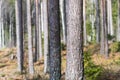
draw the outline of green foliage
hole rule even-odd
[[[98,78],[101,74],[103,70],[101,66],[99,66],[95,65],[91,59],[91,54],[89,52],[85,52],[87,53],[84,53],[84,64],[85,72],[84,70],[86,80],[98,80]]]
[[[111,53],[112,52],[119,52],[120,50],[120,42],[113,42],[110,46]]]
[[[110,36],[112,35],[108,34],[108,40],[112,40],[112,39],[116,37],[114,36]]]
[[[92,30],[91,23],[88,19],[86,22],[86,30],[87,28],[86,32],[87,30],[87,35],[92,35]]]

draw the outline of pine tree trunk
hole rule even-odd
[[[38,6],[38,15],[39,21],[38,19],[39,23],[39,27],[38,25],[39,33],[38,31],[39,39],[39,59],[41,59],[43,55],[42,50],[42,30],[41,21],[42,23],[41,18],[41,1],[38,1],[38,5],[35,6]]]
[[[16,28],[17,42],[17,52],[18,66],[18,71],[22,72],[23,68],[24,55],[23,54],[23,30],[22,17],[22,0],[17,0],[15,1],[16,13]]]
[[[83,80],[84,74],[83,75],[84,71],[84,68],[83,63],[84,65],[83,58],[83,0],[66,0],[66,14],[67,30],[67,61],[66,76],[66,80]]]
[[[61,18],[62,30],[63,35],[62,33],[63,37],[63,42],[65,46],[66,44],[66,39],[67,35],[66,37],[66,32],[65,19],[65,0],[60,0],[60,6]]]
[[[3,26],[2,25],[2,0],[0,0],[0,26]],[[0,50],[2,47],[2,32],[1,34],[2,28],[0,27]]]
[[[60,20],[59,16],[60,18],[59,9],[59,0],[48,0],[48,22],[50,33],[49,31],[50,43],[50,80],[60,80],[61,74],[61,48],[60,45],[61,47],[60,42],[61,42],[60,39]]]
[[[49,49],[49,39],[48,32],[49,34],[48,29],[48,10],[47,12],[48,8],[48,5],[47,7],[48,0],[43,0],[43,5],[42,3],[43,7],[42,10],[43,8],[43,20],[44,34],[44,73],[49,73],[49,67],[50,69],[49,62],[49,57],[50,56],[49,52],[50,54]]]
[[[31,20],[31,10],[30,6],[31,8],[30,4],[30,0],[27,0],[27,19],[28,33],[28,58],[29,62],[28,60],[29,64],[29,73],[33,75],[34,73],[34,67],[32,66],[34,66],[33,62],[33,58],[32,45],[32,33]]]
[[[99,0],[96,0],[96,4],[95,2],[96,6],[96,19],[95,23],[96,31],[96,42],[99,43],[100,43],[100,30],[101,32],[100,27],[100,7],[99,3],[100,5]]]
[[[84,24],[84,29],[83,27],[84,33],[84,45],[87,45],[87,38],[86,25],[86,13],[85,12],[86,8],[85,10],[86,6],[85,3],[86,5],[85,0],[83,0],[83,18],[84,22],[83,20]]]
[[[119,14],[118,18],[118,22],[117,35],[117,41],[120,41],[120,0],[118,0],[118,16]]]
[[[107,14],[108,18],[107,16],[108,29],[108,34],[112,35],[113,37],[114,33],[112,21],[112,5],[111,1],[113,0],[107,0]]]
[[[101,37],[101,46],[100,50],[102,54],[104,54],[107,59],[108,57],[108,38],[107,40],[108,31],[107,18],[107,1],[105,0],[100,0],[102,1],[101,5],[102,4],[101,6],[102,10],[102,15],[101,13],[102,17],[102,24],[101,28],[102,26],[101,31],[102,29],[101,34],[102,32]]]

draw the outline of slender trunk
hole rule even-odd
[[[38,14],[36,10],[36,0],[34,1],[35,7],[35,12],[36,14],[35,15],[36,21],[35,19],[35,63],[37,61],[39,56],[38,47],[38,32],[39,28],[38,30],[38,24],[37,25],[36,23],[38,23],[38,19],[37,17],[36,19],[36,15],[38,17],[37,15]]]
[[[120,41],[120,0],[118,0],[118,16],[119,14],[118,18],[118,22],[117,35],[117,41]]]
[[[66,34],[66,32],[65,28],[66,30],[65,26],[66,28],[65,23],[65,0],[60,0],[60,5],[61,17],[62,30],[63,34],[62,33],[63,37],[63,42],[66,46],[66,36],[67,38]]]
[[[100,43],[100,30],[101,32],[100,27],[100,11],[99,0],[96,0],[96,19],[95,23],[96,31],[96,42],[99,43]]]
[[[49,49],[49,39],[48,32],[49,34],[48,29],[48,10],[47,12],[48,8],[48,5],[47,7],[48,1],[49,0],[43,0],[43,9],[42,7],[43,11],[43,21],[44,25],[43,23],[44,33],[44,73],[48,73],[49,71],[49,67],[50,69],[49,64],[49,57],[50,55],[49,52],[50,54]]]
[[[108,29],[108,34],[113,35],[114,35],[114,33],[112,21],[112,5],[111,1],[113,0],[107,0],[107,14],[108,18],[107,16]]]
[[[0,26],[3,26],[2,25],[2,0],[0,0]],[[1,32],[2,28],[0,27],[0,50],[2,47],[2,36],[1,38],[2,33]]]
[[[34,74],[34,67],[32,66],[34,66],[33,62],[33,58],[32,47],[32,33],[31,20],[31,10],[30,6],[31,8],[30,4],[30,0],[27,0],[27,19],[28,33],[28,53],[29,67],[29,72],[30,74]]]
[[[16,11],[16,28],[17,42],[17,52],[18,66],[18,71],[22,72],[23,68],[24,55],[23,54],[23,31],[22,18],[22,0],[17,0],[15,1]]]
[[[43,55],[42,50],[42,30],[41,21],[42,23],[41,18],[41,2],[39,0],[38,5],[35,6],[38,6],[38,15],[39,21],[38,19],[39,23],[39,27],[38,25],[39,31],[38,33],[39,37],[39,59],[41,59]]]
[[[83,18],[84,24],[83,22],[84,26],[84,29],[83,27],[84,33],[84,45],[87,45],[87,38],[86,25],[86,15],[85,11],[86,5],[85,4],[85,0],[83,2]]]

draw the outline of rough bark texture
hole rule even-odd
[[[95,23],[96,31],[96,42],[99,43],[100,43],[100,30],[101,32],[100,27],[100,7],[99,3],[100,5],[99,0],[96,0],[96,4],[95,2],[96,6],[96,19]]]
[[[100,48],[102,55],[103,53],[106,57],[107,59],[108,55],[108,38],[107,40],[108,31],[107,18],[107,1],[105,0],[101,0],[102,4],[101,6],[102,8],[102,24],[101,28],[102,26],[101,31],[102,29],[101,34],[102,32],[101,37],[101,48]]]
[[[67,30],[67,61],[66,76],[66,80],[83,80],[84,67],[83,64],[84,64],[83,61],[83,0],[66,0],[66,14]]]
[[[18,71],[20,71],[20,73],[23,69],[23,63],[24,59],[23,50],[23,30],[22,17],[22,0],[17,0],[15,1],[16,9],[16,28],[17,42],[17,52],[18,66]]]
[[[50,69],[49,64],[49,55],[50,57],[49,52],[49,42],[48,29],[48,10],[47,12],[48,8],[47,3],[48,0],[43,0],[43,19],[44,17],[43,21],[44,33],[44,73],[48,73],[49,71],[49,67]]]
[[[33,62],[33,58],[32,47],[32,34],[31,21],[31,11],[30,4],[30,0],[27,0],[27,20],[28,34],[28,56],[29,68],[29,72],[30,74],[34,74],[34,67],[32,66],[34,66]]]
[[[48,0],[48,23],[50,32],[49,33],[50,41],[49,39],[50,43],[50,80],[60,80],[61,74],[61,54],[60,39],[60,20],[59,15],[60,17],[59,12],[59,0]]]

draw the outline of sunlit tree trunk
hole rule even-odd
[[[84,24],[83,22],[84,26],[83,28],[84,32],[83,35],[84,33],[84,45],[87,45],[87,38],[86,25],[86,12],[85,14],[86,9],[86,7],[85,3],[86,5],[85,1],[87,0],[83,0],[83,18],[84,22],[83,20]]]
[[[49,49],[49,39],[48,32],[49,34],[48,29],[48,10],[47,12],[48,8],[48,5],[47,7],[48,0],[43,0],[43,5],[42,3],[43,7],[42,6],[43,14],[43,21],[44,35],[44,73],[48,73],[50,68],[49,63],[49,58],[50,54]]]
[[[107,0],[107,14],[108,18],[107,16],[108,29],[108,34],[113,35],[114,35],[114,32],[112,20],[112,5],[111,1],[113,0]]]
[[[66,0],[66,15],[67,31],[67,60],[66,75],[66,80],[83,80],[84,76],[84,68],[83,63],[84,65],[83,56],[83,0]]]
[[[67,41],[66,36],[67,38],[66,32],[65,19],[65,0],[59,0],[60,2],[60,6],[61,18],[62,30],[63,42],[66,46],[66,39]]]

